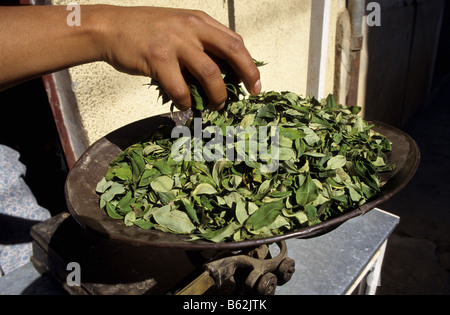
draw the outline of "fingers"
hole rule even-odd
[[[176,23],[172,24],[171,33],[167,35],[164,42],[150,47],[152,51],[148,56],[147,64],[152,77],[158,80],[177,108],[181,110],[187,110],[191,105],[190,93],[182,73],[186,70],[197,79],[208,97],[208,107],[213,110],[220,110],[224,105],[227,98],[227,92],[219,66],[212,58],[220,58],[230,65],[252,95],[258,94],[261,90],[260,73],[240,36],[203,12],[197,11],[182,11],[183,14],[177,15]]]
[[[188,110],[191,106],[191,97],[189,89],[178,67],[178,71],[175,70],[171,75],[169,72],[164,71],[160,77],[159,81],[162,86],[164,90],[172,101],[176,108],[182,111]]]
[[[220,68],[205,52],[199,49],[186,50],[188,51],[183,55],[182,60],[186,65],[187,69],[199,82],[206,94],[208,99],[208,108],[212,110],[218,110],[222,109],[227,98],[227,91],[222,76]]]
[[[189,89],[181,72],[180,66],[175,55],[170,54],[163,48],[158,49],[154,49],[151,55],[150,60],[152,70],[149,71],[153,74],[151,76],[157,80],[162,86],[162,87],[177,108],[182,111],[187,110],[191,107],[191,98]]]
[[[219,66],[200,48],[187,48],[180,58],[167,52],[167,54],[160,51],[166,51],[162,48],[155,50],[160,52],[153,51],[150,58],[152,65],[152,75],[162,86],[176,107],[181,110],[188,110],[191,106],[191,98],[189,89],[186,83],[186,79],[182,74],[186,68],[190,74],[197,79],[205,92],[208,99],[208,108],[212,110],[220,110],[224,105],[227,98],[227,91],[224,84]]]

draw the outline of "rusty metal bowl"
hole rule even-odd
[[[228,242],[214,243],[200,240],[192,241],[189,235],[180,235],[153,230],[143,230],[136,226],[126,227],[121,220],[115,220],[109,217],[99,206],[99,196],[96,192],[96,185],[105,175],[110,162],[127,147],[153,132],[159,125],[179,123],[186,119],[186,113],[174,113],[174,120],[169,119],[169,115],[158,115],[135,122],[110,133],[93,144],[88,149],[79,159],[69,173],[66,183],[65,189],[67,205],[70,212],[75,219],[83,228],[100,234],[107,238],[144,246],[163,248],[175,248],[187,250],[216,250],[239,249],[269,244],[292,238],[308,238],[330,231],[349,219],[362,215],[373,209],[394,196],[406,186],[414,175],[418,167],[420,159],[419,149],[415,141],[401,130],[380,122],[374,122],[373,130],[386,136],[392,143],[393,150],[388,154],[388,164],[396,164],[396,170],[383,174],[382,180],[386,182],[378,196],[369,202],[355,209],[311,227],[302,228],[282,235],[260,239],[248,240],[237,242]]]

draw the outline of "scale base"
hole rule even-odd
[[[165,249],[134,245],[105,238],[82,229],[69,213],[63,213],[33,227],[31,233],[33,241],[33,253],[32,262],[38,272],[49,276],[58,282],[70,294],[94,295],[131,294],[137,295],[150,294],[168,294],[202,265],[202,261],[194,262],[189,251],[174,249]],[[75,281],[73,271],[76,271],[68,264],[72,262],[77,263],[79,267],[79,282]],[[75,283],[80,285],[68,285]]]
[[[70,294],[85,295],[97,295],[130,294],[137,295],[152,294],[156,295],[167,294],[181,294],[185,292],[195,292],[199,294],[274,294],[277,285],[287,282],[293,274],[295,262],[287,256],[286,242],[277,243],[280,247],[280,254],[272,258],[267,245],[234,253],[229,251],[194,251],[179,249],[156,248],[122,241],[112,240],[82,229],[69,213],[63,213],[33,227],[31,231],[33,242],[33,253],[32,262],[37,271],[54,279]],[[195,280],[200,274],[204,278],[206,273],[208,280],[208,286],[202,286]]]

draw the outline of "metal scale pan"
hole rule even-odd
[[[126,227],[121,220],[115,220],[109,217],[99,206],[99,197],[95,190],[97,184],[105,175],[110,161],[129,146],[152,132],[159,126],[163,124],[175,124],[167,115],[158,115],[135,122],[110,133],[96,142],[81,156],[68,175],[65,188],[67,205],[70,212],[75,219],[83,228],[100,234],[107,238],[144,246],[190,250],[234,250],[253,247],[255,248],[265,244],[270,244],[292,238],[309,238],[326,232],[338,226],[351,218],[362,215],[391,198],[404,188],[412,178],[418,167],[420,159],[420,153],[417,145],[412,138],[400,130],[384,123],[374,122],[374,130],[386,136],[392,143],[392,151],[388,156],[388,163],[397,165],[395,171],[384,174],[382,180],[387,181],[378,196],[369,202],[355,209],[334,218],[311,227],[306,227],[278,236],[260,239],[231,242],[214,243],[200,240],[191,241],[189,235],[179,235],[153,230],[143,230],[136,226]],[[180,122],[185,119],[186,113],[174,113],[174,120]]]

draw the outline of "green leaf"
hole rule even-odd
[[[133,224],[145,230],[149,230],[153,228],[154,228],[155,224],[150,221],[142,219],[132,222],[135,223]]]
[[[152,163],[153,167],[154,167],[160,171],[162,175],[170,175],[172,174],[172,170],[170,166],[169,166],[167,162],[163,161],[155,161]]]
[[[155,176],[159,176],[157,175],[161,173],[156,169],[152,168],[153,169],[146,169],[143,173],[139,182],[138,186],[141,187],[147,186],[151,183]]]
[[[236,207],[236,217],[239,223],[242,224],[246,221],[249,216],[249,214],[247,213],[245,204],[243,200],[241,199],[240,198],[237,202]]]
[[[131,167],[127,165],[123,165],[114,169],[113,170],[114,175],[120,179],[128,182],[132,180],[133,175]]]
[[[172,190],[174,183],[173,179],[167,176],[160,176],[153,180],[150,185],[155,192],[169,192]]]
[[[192,85],[189,85],[190,92],[193,100],[194,108],[197,110],[201,111],[205,109],[204,102],[202,97],[196,86],[191,84]]]
[[[200,223],[198,218],[197,213],[187,198],[183,198],[181,199],[185,208],[186,212],[191,220],[196,223],[198,224]]]
[[[287,217],[295,218],[298,222],[301,226],[302,225],[307,222],[308,222],[308,218],[305,212],[303,211],[298,211],[291,213],[290,213],[285,209],[282,210],[284,216]]]
[[[259,110],[256,116],[256,117],[261,118],[267,118],[271,119],[275,118],[277,113],[275,108],[273,104],[267,104]]]
[[[292,159],[296,160],[297,154],[292,148],[282,147],[280,147],[279,150],[279,155],[278,159],[281,161],[286,161]]]
[[[285,111],[285,114],[293,116],[301,116],[304,114],[294,109],[289,109]]]
[[[197,185],[193,192],[194,195],[200,195],[204,194],[209,195],[216,194],[217,192],[217,191],[214,187],[209,184],[205,183],[200,183],[202,184]]]
[[[109,202],[107,202],[106,205],[106,209],[107,213],[111,218],[116,219],[123,219],[124,217],[118,213],[115,207]]]
[[[254,96],[248,95],[244,92],[231,68],[226,66],[221,69],[228,96],[224,109],[220,111],[204,110],[208,100],[204,90],[195,78],[186,76],[192,99],[194,116],[202,119],[201,132],[218,127],[224,136],[236,128],[256,127],[245,133],[245,140],[257,138],[259,152],[254,152],[252,144],[234,135],[230,144],[227,137],[227,150],[234,149],[232,161],[215,161],[216,155],[211,151],[205,155],[198,149],[194,154],[194,161],[178,161],[171,156],[172,149],[177,147],[177,140],[171,138],[173,126],[161,126],[144,140],[127,148],[112,161],[103,179],[98,183],[96,190],[100,197],[100,205],[110,216],[123,219],[125,224],[175,233],[193,233],[192,239],[203,239],[215,242],[231,240],[239,241],[250,238],[267,237],[284,233],[300,226],[313,225],[350,210],[366,202],[381,190],[379,172],[392,170],[394,166],[388,164],[386,153],[392,149],[391,144],[387,138],[371,130],[372,126],[359,116],[360,107],[348,107],[338,104],[331,93],[326,99],[318,100],[314,97],[303,98],[292,92],[267,92]],[[270,127],[271,133],[262,139],[257,132],[258,127]],[[193,118],[184,123],[191,130],[196,127]],[[162,88],[157,86],[164,102],[169,100]],[[280,166],[270,172],[266,166],[275,165]],[[246,157],[243,161],[236,159],[236,155]],[[194,139],[186,137],[190,145]],[[152,79],[152,84],[159,84]]]
[[[132,226],[136,220],[136,215],[134,211],[130,211],[132,212],[127,213],[124,219],[124,224],[127,226]]]
[[[331,94],[329,94],[326,100],[327,102],[327,107],[331,109],[333,109],[337,108],[337,106],[334,96]]]
[[[295,105],[299,99],[299,96],[295,93],[291,92],[287,92],[289,93],[284,94],[284,98],[288,100],[289,100],[289,102],[293,105]]]
[[[295,140],[300,139],[306,136],[306,133],[299,129],[291,128],[279,127],[279,132],[280,136],[282,136],[292,140]]]
[[[173,193],[168,191],[166,192],[162,191],[158,191],[157,194],[160,200],[163,205],[166,205],[170,203],[176,199],[176,197]]]
[[[253,230],[257,230],[264,226],[270,225],[276,218],[279,214],[283,206],[283,202],[277,202],[275,203],[271,203],[262,205],[259,209],[250,216],[246,222],[247,227]]]
[[[105,177],[103,177],[101,181],[97,184],[96,188],[96,192],[101,194],[105,192],[114,182],[112,181],[107,181]]]
[[[270,180],[265,180],[259,187],[257,193],[254,197],[254,200],[259,200],[263,198],[270,190],[271,186],[271,180],[269,179]]]
[[[241,228],[241,225],[236,222],[232,222],[226,226],[216,230],[210,230],[200,235],[204,238],[208,240],[216,243],[221,242],[232,236],[237,230]]]
[[[143,150],[143,154],[146,156],[150,155],[150,154],[162,152],[164,151],[164,147],[163,149],[160,145],[154,144],[153,144],[146,146]]]
[[[253,114],[247,114],[242,120],[240,124],[240,125],[242,128],[246,128],[253,125],[255,119],[255,115]]]
[[[220,185],[221,180],[222,176],[222,173],[224,169],[227,164],[227,161],[225,160],[220,160],[222,161],[217,161],[214,165],[212,173],[213,180],[214,180],[217,187],[221,186]]]
[[[187,234],[193,232],[196,228],[194,224],[191,221],[186,213],[178,210],[172,210],[172,206],[168,205],[158,209],[153,213],[153,217],[158,224],[165,227],[171,231],[175,233],[182,234]]]
[[[357,202],[361,200],[362,196],[359,192],[358,194],[357,187],[354,185],[349,183],[345,183],[346,186],[349,192],[349,195],[352,201]]]
[[[224,196],[223,198],[225,202],[229,208],[233,208],[234,204],[238,204],[236,203],[243,198],[239,193],[232,191],[234,192],[229,193],[229,194]]]
[[[122,184],[115,182],[114,182],[106,192],[101,196],[101,200],[105,201],[103,202],[108,202],[114,199],[116,196],[117,195],[123,194],[125,192],[125,188]],[[105,207],[104,206],[101,205],[101,208]]]
[[[317,142],[320,141],[320,138],[311,128],[307,127],[302,127],[302,129],[306,135],[305,135],[304,139],[307,143],[309,145],[313,145]]]
[[[305,212],[308,218],[308,220],[313,221],[315,221],[317,218],[317,208],[312,205],[307,205],[305,208]]]
[[[345,166],[347,161],[345,156],[340,155],[336,155],[328,160],[326,169],[329,170],[335,170],[341,168]]]
[[[341,142],[343,138],[342,134],[340,133],[334,133],[333,136],[333,141],[337,144],[341,143]]]
[[[308,175],[305,181],[296,192],[296,200],[298,205],[302,205],[304,206],[313,201],[317,198],[318,194],[318,189],[314,182],[313,181],[310,175]]]
[[[127,207],[127,206],[133,202],[134,202],[135,198],[132,198],[132,192],[130,191],[128,191],[125,196],[121,198],[117,206],[120,209]]]
[[[130,160],[132,168],[132,178],[133,182],[137,182],[139,179],[142,173],[145,169],[145,163],[144,159],[141,154],[137,153],[135,150],[131,150],[130,155]]]
[[[234,189],[237,189],[239,185],[240,185],[242,181],[242,177],[237,175],[233,175],[230,177],[229,184],[231,184]]]

